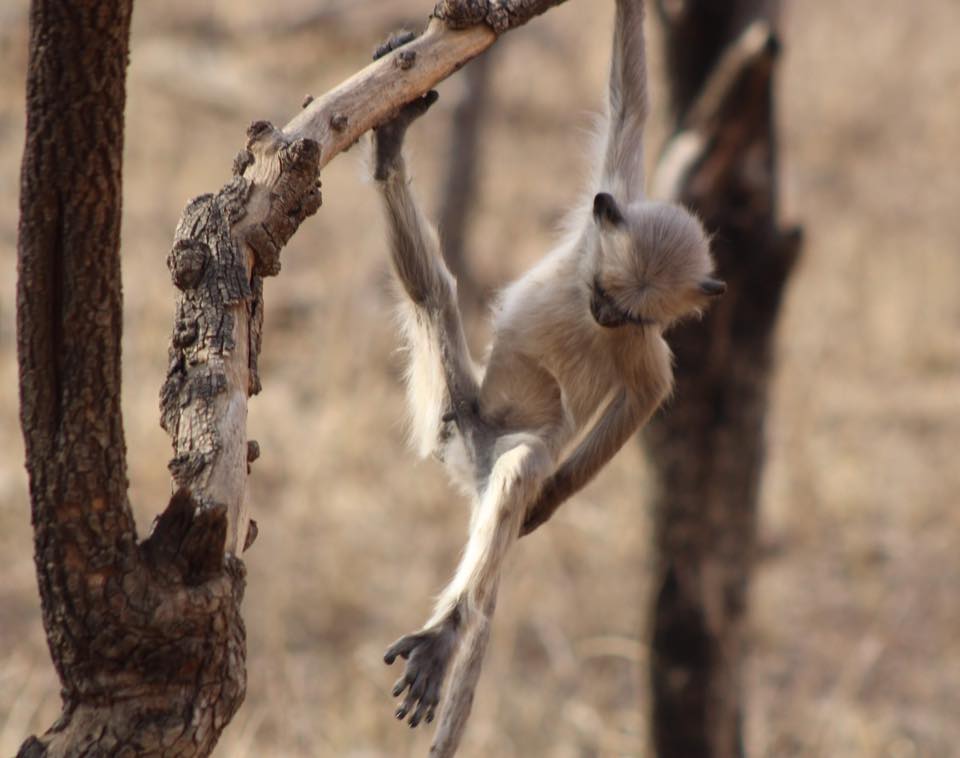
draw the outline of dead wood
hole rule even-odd
[[[557,2],[483,2],[483,25],[453,31],[442,18],[459,25],[479,4],[446,2],[423,36],[402,52],[373,64],[302,111],[282,132],[263,121],[252,125],[229,182],[218,192],[191,200],[179,221],[167,265],[178,292],[168,372],[161,394],[162,424],[173,440],[172,471],[176,492],[146,540],[138,543],[128,498],[120,392],[122,309],[119,244],[126,71],[132,1],[32,1],[27,94],[27,137],[22,166],[17,295],[19,382],[39,588],[52,659],[63,686],[63,714],[45,734],[25,740],[19,756],[130,755],[207,756],[245,697],[245,633],[240,607],[244,589],[244,566],[236,554],[256,536],[246,511],[248,468],[259,448],[246,438],[247,398],[260,389],[257,362],[262,334],[262,278],[279,272],[279,252],[305,218],[319,208],[318,170],[368,130],[493,43],[497,36]]]

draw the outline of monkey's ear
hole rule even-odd
[[[605,223],[615,226],[622,226],[624,223],[624,218],[614,198],[608,193],[599,193],[594,197],[593,210],[593,214],[596,221],[601,224]]]
[[[699,283],[699,289],[702,294],[709,297],[716,297],[724,294],[726,290],[726,286],[725,282],[711,278],[707,278]]]

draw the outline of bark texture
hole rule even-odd
[[[246,439],[247,398],[261,387],[257,369],[262,327],[262,278],[279,272],[279,250],[320,203],[318,170],[368,130],[491,44],[498,34],[557,2],[524,2],[494,29],[485,25],[454,32],[438,19],[409,47],[372,65],[308,107],[281,132],[263,121],[252,125],[229,182],[219,193],[191,200],[180,219],[168,263],[178,294],[167,378],[161,393],[162,423],[174,442],[171,470],[177,490],[147,539],[139,544],[127,497],[125,448],[120,407],[120,345],[122,321],[119,245],[124,111],[131,0],[34,1],[31,7],[27,103],[27,136],[22,167],[17,287],[19,380],[39,589],[51,655],[62,684],[63,714],[45,734],[26,739],[19,756],[207,756],[245,695],[245,632],[240,612],[245,570],[237,555],[257,533],[246,512],[246,475],[259,447]]]
[[[526,23],[531,19],[566,0],[440,0],[435,7],[433,16],[442,20],[452,29],[461,29],[481,24],[487,25],[499,34]]]
[[[310,139],[287,140],[267,122],[257,122],[248,129],[248,143],[235,162],[233,179],[216,194],[193,198],[182,214],[167,263],[175,286],[179,289],[166,379],[161,392],[161,423],[172,439],[175,454],[169,465],[176,487],[188,490],[202,508],[227,508],[226,550],[237,555],[248,542],[247,466],[258,447],[246,438],[247,399],[261,390],[257,364],[261,345],[263,308],[263,277],[280,273],[280,251],[302,222],[320,208],[318,144]]]
[[[778,43],[766,19],[772,4],[749,0],[722,4],[694,0],[658,4],[665,26],[671,103],[676,132],[664,150],[655,178],[656,193],[683,203],[699,214],[714,237],[713,249],[728,291],[702,322],[683,325],[668,337],[676,356],[676,400],[647,427],[646,439],[657,479],[655,501],[656,579],[652,610],[651,675],[653,695],[652,730],[656,754],[662,758],[725,758],[742,755],[744,627],[749,583],[754,558],[758,493],[764,455],[764,431],[774,332],[784,287],[800,248],[800,230],[782,231],[778,225],[776,147],[773,99]]]
[[[131,7],[130,1],[61,3],[36,0],[31,9],[26,141],[21,180],[21,218],[18,244],[17,323],[22,424],[26,449],[39,590],[51,655],[62,684],[63,716],[41,737],[29,737],[20,750],[21,756],[128,755],[205,755],[241,701],[244,693],[244,631],[238,608],[243,591],[243,564],[222,558],[226,524],[222,508],[197,515],[189,495],[176,496],[160,519],[151,539],[139,546],[127,498],[125,449],[120,408],[120,339],[122,326],[119,245],[125,80]]]

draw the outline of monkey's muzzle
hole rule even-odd
[[[629,324],[644,326],[655,324],[653,320],[633,315],[618,306],[612,297],[596,280],[592,287],[592,292],[590,304],[590,311],[597,324],[605,328],[617,328]]]

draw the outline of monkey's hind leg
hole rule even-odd
[[[430,750],[430,758],[450,758],[456,753],[466,728],[490,635],[495,599],[495,592],[483,614],[474,618],[470,626],[464,630],[458,653],[453,661],[447,693],[440,714],[438,726]]]
[[[385,659],[389,664],[399,656],[408,658],[407,671],[397,683],[393,693],[399,696],[409,685],[410,691],[396,714],[402,719],[415,704],[419,704],[410,721],[413,727],[424,717],[430,722],[438,701],[439,690],[453,655],[457,652],[457,662],[448,689],[437,736],[444,748],[436,755],[452,755],[461,738],[470,709],[487,639],[487,628],[493,613],[501,567],[509,548],[517,538],[528,505],[553,467],[553,461],[544,443],[534,435],[516,434],[500,438],[495,444],[496,459],[478,504],[467,546],[454,578],[442,594],[433,616],[422,631],[402,638],[388,650]]]

